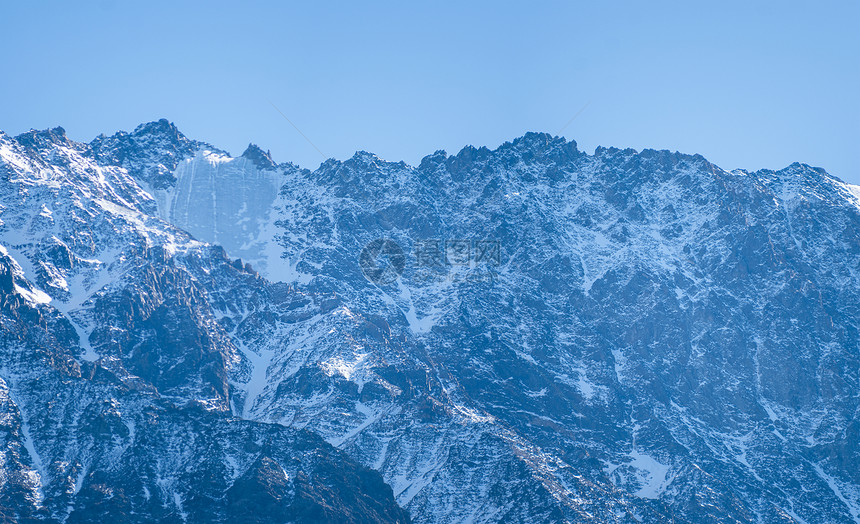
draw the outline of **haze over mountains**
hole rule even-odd
[[[61,128],[0,137],[0,480],[0,515],[9,521],[44,520],[71,522],[122,520],[433,522],[860,522],[860,190],[808,165],[794,164],[778,171],[725,171],[702,157],[664,151],[599,148],[590,156],[562,138],[532,132],[494,149],[466,147],[454,156],[439,150],[412,167],[360,151],[346,161],[328,160],[314,171],[276,161],[253,144],[239,157],[186,137],[165,119],[83,144],[70,141]],[[365,277],[360,253],[376,239],[388,239],[401,249],[406,264],[390,281]]]

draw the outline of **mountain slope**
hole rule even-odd
[[[137,521],[343,521],[405,522],[409,520],[377,474],[356,464],[312,433],[237,419],[231,415],[228,375],[237,351],[214,317],[206,294],[187,267],[204,259],[210,268],[234,272],[234,280],[248,273],[220,249],[199,242],[152,215],[156,202],[124,169],[97,165],[88,146],[67,141],[61,128],[12,138],[0,134],[2,201],[0,258],[0,401],[3,415],[0,455],[0,515],[9,522],[43,520],[68,522]]]
[[[678,519],[852,521],[858,519],[857,436],[859,376],[857,322],[860,213],[852,189],[820,170],[797,164],[777,172],[727,172],[699,157],[666,152],[601,149],[588,156],[562,140],[534,133],[494,150],[467,148],[452,158],[441,152],[424,159],[418,168],[386,162],[363,152],[345,162],[330,162],[282,189],[285,255],[310,288],[337,292],[353,307],[385,317],[395,331],[414,336],[437,373],[450,375],[450,388],[481,418],[513,431],[552,460],[563,460],[593,482],[602,480],[640,498],[664,501]],[[417,264],[428,240],[462,240],[499,242],[502,254],[499,266],[409,267],[396,284],[379,286],[366,282],[354,260],[367,242],[380,237],[395,239]],[[404,470],[386,471],[387,457],[364,458],[367,464],[377,463],[397,491]],[[356,427],[373,442],[373,427],[366,416]],[[318,430],[337,440],[321,419]],[[354,452],[359,456],[372,444],[363,441]]]

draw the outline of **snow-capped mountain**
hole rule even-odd
[[[83,520],[117,515],[197,521],[247,518],[247,504],[262,504],[261,520],[335,519],[426,522],[700,522],[860,522],[860,353],[857,343],[860,295],[860,191],[819,169],[796,163],[780,171],[725,171],[698,155],[598,148],[592,156],[561,138],[531,133],[494,149],[467,147],[454,156],[438,150],[415,167],[360,152],[344,162],[329,160],[314,171],[280,163],[253,144],[239,157],[185,137],[165,119],[84,144],[68,141],[61,129],[0,137],[0,243],[3,247],[3,441],[0,500],[4,516]]]
[[[407,522],[408,518],[378,474],[360,465],[309,431],[240,419],[231,414],[229,374],[238,361],[237,348],[220,323],[212,301],[217,289],[206,290],[198,279],[221,273],[230,283],[259,277],[229,258],[223,249],[202,243],[157,217],[155,199],[123,168],[98,164],[92,147],[68,141],[61,128],[12,138],[0,133],[0,201],[2,236],[0,243],[0,440],[0,517],[4,521],[121,522],[247,522],[298,521]],[[301,300],[301,294],[282,284],[281,300]]]

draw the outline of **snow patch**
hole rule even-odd
[[[638,497],[652,499],[657,499],[666,489],[673,479],[673,477],[668,477],[670,466],[660,462],[651,456],[634,450],[629,454],[633,460],[628,464],[643,473],[640,477],[644,482],[643,486],[634,494]]]
[[[855,523],[860,524],[860,500],[858,500],[858,493],[853,493],[850,499],[844,490],[839,486],[839,482],[833,477],[825,473],[823,469],[819,463],[812,463],[812,465],[818,475],[824,480],[835,495],[847,508],[851,515]]]

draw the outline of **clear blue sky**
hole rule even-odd
[[[10,133],[62,125],[73,139],[86,140],[162,117],[173,120],[184,133],[240,155],[249,141],[270,149],[277,161],[289,160],[314,169],[323,158],[270,104],[276,104],[326,156],[344,159],[361,149],[413,164],[439,148],[454,153],[466,144],[494,146],[530,131],[557,132],[587,104],[587,108],[560,133],[591,153],[596,145],[677,150],[704,155],[724,168],[780,168],[796,160],[819,166],[850,182],[860,182],[860,2],[599,2],[600,6],[571,2],[484,2],[296,3],[262,2],[237,5],[216,3],[124,2],[105,0],[93,3],[9,2],[0,9],[0,129]]]

